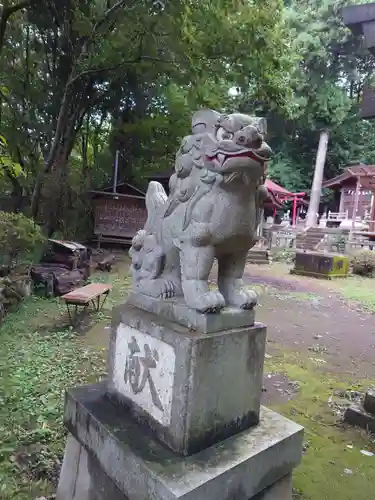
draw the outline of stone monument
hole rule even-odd
[[[56,500],[211,500],[292,500],[291,474],[301,457],[303,428],[260,405],[266,337],[266,326],[255,322],[256,293],[244,286],[242,279],[248,251],[255,243],[261,205],[267,193],[263,185],[266,161],[270,158],[271,150],[264,140],[265,124],[263,120],[240,114],[223,115],[211,110],[202,110],[193,115],[191,136],[185,137],[176,157],[175,171],[170,180],[170,194],[168,198],[160,184],[151,182],[146,195],[148,217],[145,227],[134,237],[131,250],[133,281],[132,291],[126,303],[114,310],[109,353],[108,380],[99,384],[67,391],[64,422],[70,431]],[[208,281],[215,259],[218,263],[217,289],[211,289]]]

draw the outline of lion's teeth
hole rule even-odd
[[[218,153],[217,156],[218,159],[221,164],[223,163],[225,159],[225,155],[221,153]]]

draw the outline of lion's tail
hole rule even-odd
[[[155,230],[160,223],[161,216],[162,210],[166,203],[168,198],[166,193],[163,187],[160,183],[155,181],[150,181],[149,185],[147,190],[145,199],[147,212],[147,220],[145,228],[147,232],[148,231],[155,232]]]

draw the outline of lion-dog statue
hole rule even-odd
[[[265,120],[238,113],[224,115],[212,110],[200,110],[192,117],[192,134],[184,138],[176,156],[175,171],[169,181],[170,193],[168,197],[160,182],[150,182],[146,195],[147,220],[144,228],[137,233],[133,239],[130,254],[132,261],[133,291],[157,298],[183,297],[187,306],[202,313],[216,313],[226,306],[251,310],[256,305],[257,297],[255,292],[245,287],[242,279],[249,249],[256,244],[261,205],[268,194],[264,184],[266,163],[273,153],[263,138]],[[210,290],[208,281],[215,259],[218,263],[218,290]]]

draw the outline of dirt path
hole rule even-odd
[[[325,371],[337,372],[361,378],[375,378],[375,315],[360,312],[351,307],[336,293],[329,289],[329,284],[312,279],[275,275],[269,268],[257,266],[249,266],[246,271],[245,282],[249,285],[253,283],[266,285],[270,286],[260,298],[260,303],[257,309],[257,320],[265,323],[268,327],[268,335],[269,351],[272,352],[272,344],[284,345],[295,351],[308,353],[309,357],[316,358],[324,360],[322,366]]]

